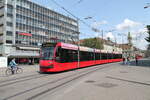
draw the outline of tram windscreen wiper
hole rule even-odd
[[[43,49],[42,47],[41,55],[41,59],[46,60],[52,60],[53,59],[54,47],[44,47]]]

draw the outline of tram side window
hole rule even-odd
[[[56,51],[56,57],[60,57],[61,53],[61,48],[59,46]]]
[[[107,55],[109,60],[110,58],[111,60],[111,54],[109,52]]]
[[[102,60],[107,59],[107,53],[101,53],[101,58]]]
[[[101,53],[101,57],[102,61],[104,58],[105,60],[104,53]]]
[[[117,56],[119,55],[115,54],[113,56],[114,60],[115,59],[119,58]]]
[[[85,61],[94,60],[94,54],[95,53],[91,52],[80,51],[80,61]]]
[[[122,58],[122,54],[114,54],[113,57],[115,59],[117,59]]]
[[[108,53],[108,59],[114,59],[115,55],[116,54],[110,53]]]
[[[72,50],[59,48],[57,51],[56,56],[56,57],[59,56],[60,57],[60,61],[61,63],[70,62],[74,62],[78,60],[78,54],[76,50]]]
[[[116,59],[120,58],[119,57],[119,54],[116,54]]]
[[[94,60],[94,52],[88,52],[89,54],[89,60]]]
[[[110,59],[114,59],[114,54],[112,53],[110,53],[111,57]]]
[[[101,57],[100,53],[95,53],[95,60],[100,60],[101,58]]]
[[[116,59],[120,58],[119,57],[119,54],[116,54]]]
[[[80,51],[80,61],[86,61],[87,59],[87,53],[83,51]]]
[[[115,59],[118,59],[119,58],[119,54],[115,54]]]
[[[118,54],[119,57],[117,58],[122,58],[122,54]]]
[[[61,49],[60,52],[60,62],[65,63],[63,62],[67,62],[67,56],[66,58],[67,53],[65,49]]]
[[[78,51],[76,50],[69,50],[72,52],[70,54],[72,58],[71,57],[72,62],[77,62],[78,60]]]

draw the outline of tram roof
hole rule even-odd
[[[105,50],[95,49],[87,47],[81,46],[79,46],[80,51],[94,52],[94,51],[98,53],[102,52],[103,53],[113,53]],[[78,46],[73,44],[65,43],[61,42],[56,45],[60,46],[65,49],[76,50],[78,50]],[[115,53],[116,54],[121,54],[119,52],[112,52]]]
[[[74,50],[78,50],[78,46],[76,45],[65,43],[60,42],[62,43],[59,44],[62,48]],[[79,46],[80,51],[84,51],[93,52],[94,50],[95,49],[87,47],[81,46]]]

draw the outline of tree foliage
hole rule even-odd
[[[87,38],[89,39],[84,39],[80,45],[92,48],[103,49],[104,48],[102,40],[101,40],[98,38]]]
[[[150,57],[150,25],[147,25],[148,32],[146,33],[148,33],[148,37],[145,38],[145,40],[149,43],[147,49],[146,53],[146,57]]]
[[[148,37],[145,38],[146,41],[150,43],[150,25],[147,25],[148,32],[146,33],[148,33]]]

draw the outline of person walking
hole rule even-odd
[[[135,58],[136,66],[138,65],[138,56],[136,54]]]
[[[128,55],[127,60],[127,64],[130,65],[130,59]]]
[[[17,63],[16,65],[15,58],[14,58],[10,61],[9,66],[11,67],[12,73],[13,74],[14,74],[14,70],[15,70]]]
[[[123,57],[123,66],[125,63],[125,57]]]

